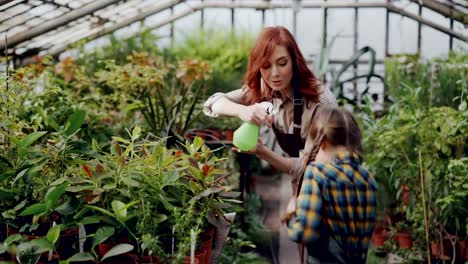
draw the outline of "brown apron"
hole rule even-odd
[[[278,143],[284,152],[285,152],[291,157],[299,157],[299,151],[304,148],[305,142],[301,136],[301,128],[303,108],[303,104],[305,101],[301,95],[298,87],[294,85],[294,97],[293,102],[294,106],[293,129],[293,134],[279,132],[273,125],[273,130],[277,139]],[[298,244],[298,247],[300,258],[301,263],[305,263],[305,244]],[[318,107],[314,106],[315,110]]]

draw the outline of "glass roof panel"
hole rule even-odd
[[[44,22],[44,20],[45,19],[38,17],[31,19],[27,21],[26,21],[25,25],[29,27],[34,27],[32,26],[38,25]]]
[[[41,17],[48,20],[59,16],[63,14],[67,11],[65,8],[58,8],[60,9],[55,9],[49,12],[48,12]]]
[[[74,9],[76,9],[84,5],[83,4],[81,1],[78,1],[76,0],[71,2],[67,5]]]
[[[28,29],[29,27],[22,25],[18,26],[16,26],[8,30],[8,35],[10,36],[23,31]]]
[[[25,2],[27,1],[25,0],[14,0],[16,1],[11,1],[10,3],[2,5],[0,8],[0,12],[1,11],[8,9],[9,9],[14,6],[18,4],[18,3]]]
[[[17,49],[39,48],[44,49],[59,47],[72,42],[101,31],[109,26],[119,23],[137,16],[144,11],[151,9],[170,0],[121,0],[105,7],[91,14],[82,17],[68,23],[59,26],[38,36],[29,36],[33,39],[27,39],[28,31],[32,28],[43,24],[48,21],[52,21],[63,15],[67,15],[71,10],[82,8],[86,5],[94,5],[103,1],[95,0],[15,0],[0,6],[0,39],[4,37],[6,30],[8,30],[8,35],[12,36],[20,32],[27,37],[22,38],[23,42],[16,45]],[[436,2],[446,4],[456,10],[463,9],[466,15],[468,4],[465,0],[435,0]],[[187,0],[175,7],[175,14],[179,13],[192,6],[202,2],[201,0]],[[343,0],[344,3],[365,2],[372,3],[381,2],[383,3],[388,0]],[[257,3],[262,0],[233,0],[236,2]],[[397,5],[403,2],[407,4],[413,2],[408,0],[403,1],[395,0],[390,3]],[[291,3],[292,0],[269,0],[278,3]],[[322,1],[314,0],[300,0],[304,3],[316,3]],[[204,0],[204,3],[220,3],[220,0]],[[154,18],[168,18],[162,13],[158,13]],[[225,0],[221,2],[231,2],[231,0]],[[412,13],[416,12],[408,9]]]
[[[29,14],[33,16],[39,16],[43,15],[48,12],[55,9],[55,6],[51,4],[43,4],[29,10],[28,13]]]
[[[22,13],[30,9],[31,7],[28,5],[22,4],[18,4],[20,5],[17,5],[4,11],[1,14],[3,20],[4,17],[8,18],[12,18],[11,17]]]
[[[55,3],[62,5],[66,5],[74,0],[54,0]]]

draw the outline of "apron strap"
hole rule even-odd
[[[301,94],[300,89],[295,83],[293,83],[294,97],[293,101],[294,107],[293,129],[293,133],[299,136],[300,136],[302,119],[302,115],[303,105],[304,101]]]

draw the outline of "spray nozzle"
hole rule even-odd
[[[269,116],[271,116],[277,113],[277,112],[276,108],[275,110],[272,103],[270,102],[262,102],[260,103],[259,103],[265,110]]]

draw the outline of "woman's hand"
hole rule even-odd
[[[239,153],[242,153],[256,155],[264,150],[264,148],[266,148],[261,138],[259,138],[256,146],[252,149],[248,151],[242,151],[239,149],[235,147],[232,148],[232,151]]]
[[[282,218],[282,222],[287,224],[290,220],[291,219],[296,216],[296,198],[294,195],[290,200],[287,207],[285,215]]]
[[[262,105],[261,105],[257,103],[248,106],[244,106],[239,112],[239,118],[245,122],[253,123],[257,125],[265,125],[271,127],[272,121],[272,117],[268,115],[267,111],[265,109]]]

